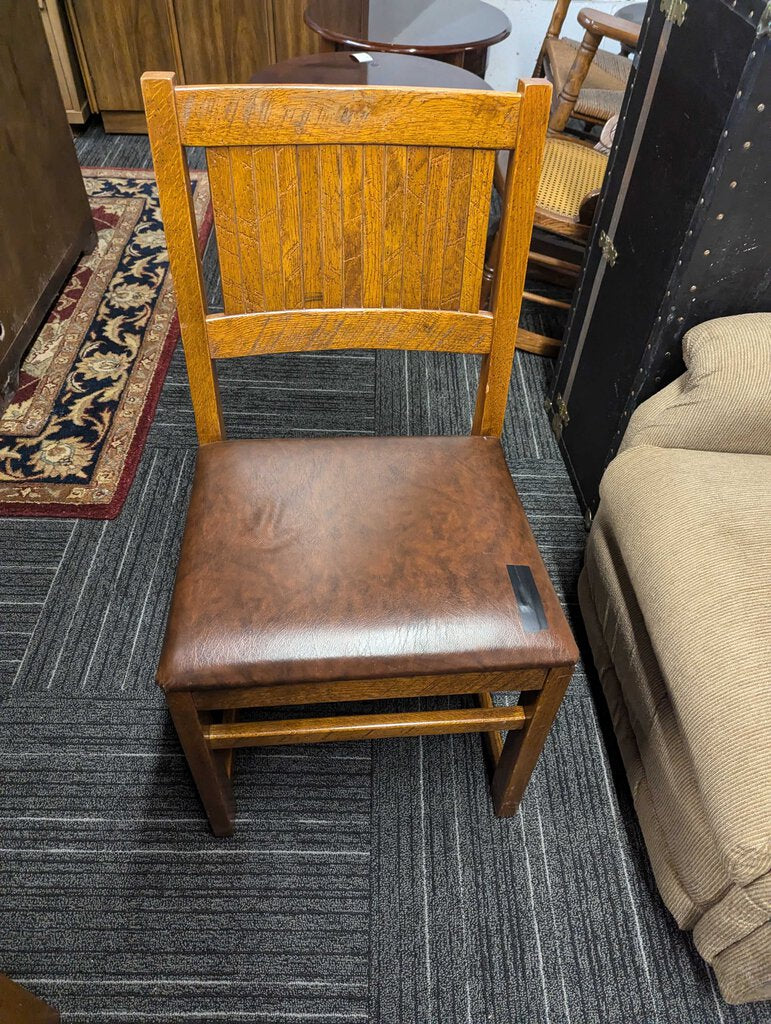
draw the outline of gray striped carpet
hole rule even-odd
[[[232,1022],[359,1021],[374,1024],[760,1024],[762,1009],[728,1007],[718,997],[710,974],[659,901],[630,802],[593,688],[579,669],[518,816],[501,822],[491,815],[478,737],[455,736],[243,752],[236,763],[237,835],[226,842],[211,838],[153,678],[193,466],[194,434],[183,361],[176,353],[137,477],[121,516],[113,522],[0,519],[3,642],[0,664],[0,969],[59,1007],[65,1023],[156,1021]],[[471,357],[349,353],[232,361],[222,369],[222,391],[231,436],[462,432],[468,427],[477,366]],[[552,368],[544,359],[517,355],[505,441],[510,465],[557,589],[576,622],[575,588],[584,537],[581,517],[540,406]],[[104,136],[93,127],[77,140],[83,164],[148,166],[146,139]],[[206,276],[217,291],[211,259]]]

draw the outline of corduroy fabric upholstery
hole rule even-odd
[[[687,373],[641,406],[632,418],[621,452],[607,470],[601,486],[601,503],[590,536],[578,595],[661,895],[682,928],[693,928],[696,947],[713,966],[725,999],[735,1003],[771,997],[771,614],[771,314],[754,314],[705,323],[689,332],[683,344]]]
[[[646,445],[697,450],[771,455],[771,313],[758,313],[733,316],[705,322],[691,329],[683,340],[683,357],[688,371],[645,402],[635,411],[620,450]]]
[[[574,115],[602,123],[620,112],[621,103],[632,66],[629,58],[600,49],[595,55],[574,108]],[[559,94],[566,82],[581,43],[568,38],[548,38],[544,47],[544,60],[547,70],[547,77],[553,82],[555,94]]]
[[[601,188],[607,167],[607,156],[596,151],[591,147],[566,137],[547,137],[536,203],[536,208],[577,219],[580,205],[588,193]]]

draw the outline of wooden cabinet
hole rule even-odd
[[[275,62],[282,61],[298,55],[315,53],[331,50],[330,45],[317,34],[307,27],[303,17],[306,0],[272,0],[275,47]]]
[[[178,67],[172,36],[167,0],[68,0],[68,10],[93,108],[102,112],[106,131],[145,131],[139,78],[145,70],[171,70]]]
[[[174,70],[182,83],[225,82],[245,82],[261,68],[292,56],[331,48],[304,24],[303,13],[307,0],[108,0],[65,0],[92,109],[101,111],[106,131],[146,131],[139,82],[144,70]]]
[[[90,209],[41,19],[35,2],[0,2],[0,96],[3,100],[0,121],[0,251],[2,258],[0,293],[0,404],[15,390],[20,360],[80,253],[95,241]]]
[[[57,79],[69,121],[73,124],[84,124],[89,115],[89,105],[66,15],[62,5],[62,0],[38,0],[39,7],[46,37],[53,61]]]
[[[273,16],[271,0],[174,0],[174,10],[182,60],[185,82],[190,84],[201,83],[246,82],[255,71],[273,62]]]

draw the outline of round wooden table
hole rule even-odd
[[[508,18],[501,10],[479,0],[311,0],[305,11],[305,21],[310,28],[337,48],[375,50],[437,58],[455,64],[483,77],[486,68],[488,47],[508,37],[512,27]]]
[[[264,68],[251,77],[250,82],[265,84],[293,84],[407,86],[444,88],[491,89],[482,78],[462,68],[436,60],[393,53],[375,52],[368,54],[372,60],[359,63],[351,52],[335,52],[295,57]]]

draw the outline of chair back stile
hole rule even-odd
[[[203,444],[225,439],[214,359],[259,354],[345,348],[380,348],[469,352],[484,356],[472,433],[499,436],[502,431],[551,95],[548,82],[520,82],[518,93],[452,90],[294,86],[237,86],[177,87],[172,73],[148,72],[141,81],[199,440]],[[206,147],[223,291],[224,315],[208,315],[185,153],[186,145]],[[511,150],[500,237],[500,268],[495,281],[490,314],[479,310],[489,205],[496,151]]]

